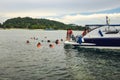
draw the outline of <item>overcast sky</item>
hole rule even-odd
[[[70,23],[79,24],[79,25],[99,23],[100,24],[105,23],[105,16],[109,16],[112,24],[120,23],[120,0],[0,0],[0,21],[1,23],[10,18],[19,17],[24,17],[41,18],[45,18],[60,21],[66,23]]]

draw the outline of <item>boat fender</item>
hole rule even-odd
[[[97,32],[99,33],[102,38],[103,36],[102,31],[100,30]]]

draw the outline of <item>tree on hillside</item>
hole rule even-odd
[[[3,28],[1,22],[0,24],[0,28]]]

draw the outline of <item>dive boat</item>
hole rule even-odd
[[[88,30],[82,31],[84,32],[80,35],[76,36],[76,40],[65,41],[64,44],[65,45],[81,46],[93,46],[108,47],[120,47],[120,24],[119,26],[117,25],[112,26],[108,24],[108,20],[107,22],[106,20],[107,24],[105,25],[100,26],[98,25],[96,26],[98,27],[91,30],[90,30],[86,31]],[[90,28],[90,25],[86,25],[89,26]],[[84,35],[82,34],[85,33]],[[93,24],[92,26],[94,26]]]

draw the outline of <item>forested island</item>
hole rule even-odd
[[[4,24],[0,24],[0,27],[5,29],[8,28],[16,28],[31,29],[46,29],[61,30],[65,30],[70,28],[74,30],[82,30],[86,27],[79,26],[74,24],[65,24],[61,22],[56,21],[47,19],[38,19],[27,17],[22,18],[20,17],[16,17],[18,18],[13,18],[9,19],[4,22],[2,23]]]

